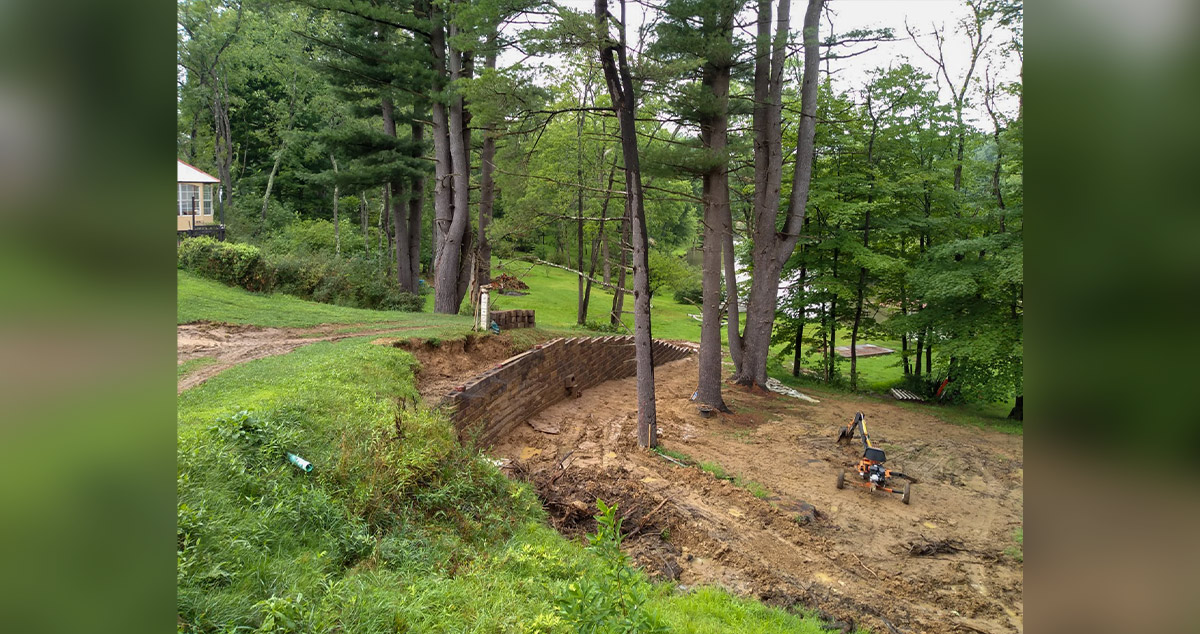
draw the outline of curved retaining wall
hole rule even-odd
[[[448,409],[460,440],[475,438],[479,444],[487,446],[516,425],[545,408],[602,382],[636,375],[633,336],[559,338],[535,346],[530,350],[510,358],[474,377],[445,396],[440,405]],[[691,347],[653,340],[653,361],[655,366],[684,358],[696,351]]]

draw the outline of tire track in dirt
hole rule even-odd
[[[429,326],[403,326],[386,322],[366,324],[329,324],[307,328],[275,328],[201,321],[177,326],[177,365],[193,359],[212,358],[214,362],[194,369],[178,379],[177,394],[197,386],[227,369],[249,361],[287,353],[301,346],[324,341],[336,341],[348,338],[383,333],[390,333],[422,329]],[[338,332],[353,328],[362,328],[349,332]]]

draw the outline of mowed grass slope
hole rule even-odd
[[[387,323],[405,327],[416,326],[430,327],[471,328],[471,318],[462,316],[361,309],[307,301],[283,294],[257,294],[202,278],[179,270],[177,290],[177,323],[184,324],[202,320],[273,327],[306,327],[324,324],[358,324]]]
[[[611,334],[588,330],[577,325],[578,283],[576,274],[552,267],[511,260],[500,265],[498,260],[493,260],[493,277],[505,272],[518,277],[530,287],[523,296],[510,296],[493,293],[490,298],[494,310],[531,309],[536,310],[536,320],[539,327],[570,331],[576,336]],[[675,302],[672,291],[664,288],[652,298],[652,332],[655,338],[700,341],[700,322],[689,317],[688,313],[699,314],[699,307]],[[614,292],[593,284],[589,303],[588,320],[608,325]],[[629,331],[619,330],[618,334],[632,334],[634,324],[632,294],[626,294],[624,304],[625,315],[623,320]],[[426,311],[432,310],[433,301],[432,296],[426,299]]]
[[[530,287],[523,296],[492,295],[496,310],[534,309],[539,327],[569,330],[579,334],[598,334],[576,325],[578,293],[577,276],[561,269],[518,261],[508,261],[502,266],[494,261],[493,274],[507,273],[517,276]],[[652,331],[655,338],[700,341],[700,322],[688,315],[700,313],[700,308],[690,304],[675,302],[671,289],[662,289],[652,300]],[[878,357],[860,358],[858,364],[860,388],[882,392],[902,380],[898,340],[867,336],[859,339],[860,344],[869,343],[897,350],[895,354]],[[587,320],[607,324],[614,294],[606,289],[593,285]],[[771,373],[776,376],[791,368],[791,355],[780,357],[781,365]],[[814,345],[807,340],[817,327],[809,324],[805,347],[806,351],[814,349]],[[849,332],[839,332],[839,345],[848,345]],[[628,313],[623,320],[632,333],[633,315]],[[786,345],[781,343],[772,347],[772,353],[779,356]],[[632,296],[627,294],[624,309],[632,311]],[[845,374],[849,372],[849,359],[838,365]],[[432,310],[432,297],[427,302],[427,310]]]

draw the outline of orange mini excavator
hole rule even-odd
[[[850,442],[853,438],[856,429],[860,430],[864,451],[855,471],[859,481],[851,479],[849,483],[871,490],[880,490],[901,495],[903,504],[909,504],[911,497],[910,485],[916,482],[915,478],[883,467],[886,457],[884,451],[871,445],[865,422],[865,415],[859,411],[855,416],[853,422],[839,429],[837,443]],[[847,482],[847,472],[843,470],[838,475],[836,485],[841,490]],[[892,478],[900,478],[906,480],[899,490],[891,484]]]

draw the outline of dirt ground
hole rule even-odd
[[[653,577],[675,579],[683,588],[709,583],[783,607],[815,609],[836,627],[866,626],[877,632],[1023,632],[1023,566],[1006,553],[1023,518],[1023,438],[945,423],[929,414],[870,397],[821,396],[819,405],[776,394],[759,394],[727,386],[724,395],[734,413],[703,418],[689,399],[695,388],[697,360],[693,357],[656,368],[659,438],[664,448],[687,455],[690,464],[717,463],[730,475],[759,484],[758,494],[692,466],[683,466],[635,447],[635,379],[606,382],[532,416],[491,449],[510,476],[534,482],[556,528],[571,538],[594,531],[595,498],[618,503],[624,526],[626,551]],[[362,331],[336,333],[348,325],[296,329],[202,323],[178,326],[178,363],[206,356],[217,360],[180,378],[180,393],[239,363],[289,351],[309,343],[368,334],[384,325],[362,325]],[[432,344],[401,339],[378,339],[377,343],[409,349],[420,361],[419,388],[426,402],[435,403],[454,386],[512,354],[507,336]],[[888,452],[888,466],[915,477],[911,505],[903,505],[898,496],[851,487],[835,489],[837,472],[852,469],[861,454],[861,444],[836,445],[837,428],[851,421],[857,410],[865,413],[874,444]]]
[[[515,354],[512,342],[508,334],[479,336],[469,334],[462,340],[433,343],[424,340],[387,337],[375,340],[374,344],[387,345],[406,350],[415,356],[420,366],[417,372],[418,389],[424,402],[434,405],[457,385]]]
[[[287,353],[298,347],[320,341],[332,341],[367,334],[384,329],[395,331],[410,329],[384,324],[335,324],[306,328],[275,328],[207,322],[177,325],[177,365],[196,358],[216,359],[213,363],[199,367],[179,378],[177,385],[177,394],[194,387],[230,367],[256,359]]]
[[[877,632],[1023,632],[1023,565],[1003,552],[1014,545],[1013,534],[1023,521],[1022,437],[944,423],[927,413],[905,409],[883,399],[823,396],[819,405],[776,394],[763,395],[727,386],[726,400],[735,413],[703,418],[689,399],[696,386],[695,357],[662,366],[655,371],[661,446],[688,455],[695,463],[717,463],[730,475],[762,485],[757,498],[748,489],[691,466],[680,466],[635,446],[635,379],[609,381],[538,413],[491,449],[511,476],[534,482],[556,528],[571,538],[594,530],[595,499],[619,503],[624,522],[627,552],[652,576],[673,579],[686,587],[709,583],[780,606],[815,609],[836,626],[866,626]],[[837,446],[836,429],[852,420],[856,411],[865,412],[873,443],[888,452],[888,466],[915,477],[910,506],[897,495],[834,485],[839,470],[852,470],[862,452],[861,442]]]

